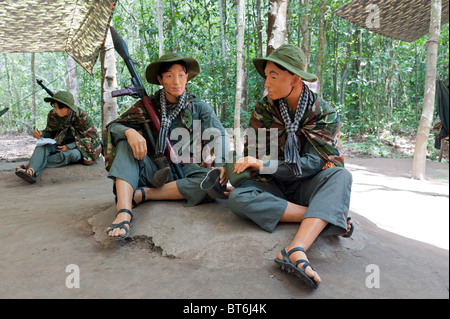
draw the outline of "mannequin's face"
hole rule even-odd
[[[188,73],[187,75],[185,68],[179,64],[175,64],[170,67],[168,71],[162,74],[162,76],[158,76],[158,80],[164,88],[166,95],[166,99],[171,102],[177,102],[177,100],[182,94],[185,91],[188,78]]]

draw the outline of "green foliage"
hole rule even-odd
[[[345,136],[366,136],[368,149],[380,141],[384,132],[399,134],[415,134],[422,110],[426,65],[426,36],[412,43],[407,43],[390,39],[351,25],[331,13],[348,0],[326,0],[327,10],[325,17],[326,27],[326,50],[323,63],[323,97],[340,111],[343,122],[342,129]],[[164,47],[166,52],[172,51],[196,58],[200,62],[202,74],[189,84],[189,90],[199,98],[210,104],[227,127],[233,127],[236,85],[236,8],[233,1],[205,0],[163,0],[164,12]],[[113,19],[113,25],[126,41],[132,57],[142,78],[149,63],[158,59],[157,0],[135,0],[131,1],[119,1]],[[0,54],[0,97],[2,102],[0,109],[10,106],[10,111],[0,119],[0,132],[22,132],[31,130],[31,97],[30,54]],[[258,55],[257,0],[246,0],[245,58],[245,85],[244,104],[241,108],[241,124],[247,126],[254,105],[262,96],[264,81],[254,69],[252,59]],[[319,12],[319,1],[310,1],[308,7],[300,6],[298,1],[289,1],[287,42],[297,45],[301,44],[300,28],[302,14],[307,16],[311,33],[310,72],[317,72]],[[66,53],[36,53],[36,77],[41,79],[53,90],[65,89],[67,74]],[[93,77],[78,67],[81,106],[89,112],[97,125],[101,127],[101,71],[99,61],[95,68]],[[449,56],[449,29],[447,24],[441,28],[441,43],[438,56],[438,71],[441,78],[448,78]],[[42,102],[47,93],[37,87],[36,97],[37,109],[36,119],[38,128],[44,127],[49,106]],[[268,0],[261,0],[262,50],[265,55],[267,40],[266,32]],[[130,85],[130,77],[124,64],[118,55],[118,82],[120,89]],[[226,52],[222,53],[219,7],[224,2]],[[118,98],[119,113],[123,112],[136,101],[129,97]],[[144,83],[150,95],[160,87]]]

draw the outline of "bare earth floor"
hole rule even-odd
[[[104,231],[114,218],[115,212],[112,181],[108,179],[102,162],[89,167],[77,165],[56,169],[47,169],[39,176],[37,184],[30,185],[15,176],[14,168],[26,161],[7,162],[4,158],[0,163],[1,268],[0,277],[0,298],[254,298],[258,299],[327,298],[449,298],[449,164],[428,162],[426,182],[409,179],[412,159],[348,158],[347,167],[354,175],[350,215],[356,223],[356,229],[351,239],[328,237],[319,238],[308,253],[309,260],[322,278],[322,285],[313,292],[297,278],[281,272],[273,261],[278,252],[288,245],[299,225],[281,223],[272,234],[265,232],[252,223],[241,219],[228,210],[226,199],[192,208],[185,208],[182,202],[146,202],[134,210],[136,218],[130,239],[123,242],[108,239]],[[80,288],[70,288],[72,270],[76,265]]]

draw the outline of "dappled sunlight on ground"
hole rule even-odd
[[[380,163],[383,159],[350,159],[346,167],[352,172],[353,180],[351,210],[368,218],[379,227],[406,237],[434,245],[441,248],[449,249],[449,193],[448,164],[440,163],[427,163],[431,166],[442,167],[440,174],[432,173],[433,177],[423,181],[411,179],[409,173],[412,166],[412,159],[384,159],[385,173]],[[400,167],[393,167],[393,162],[400,163]],[[378,162],[375,169],[375,161]]]

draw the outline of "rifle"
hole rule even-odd
[[[161,127],[161,122],[157,112],[149,96],[148,95],[136,70],[133,62],[129,54],[127,45],[123,39],[112,26],[110,29],[115,50],[123,59],[127,67],[132,78],[132,84],[123,90],[114,91],[111,93],[112,97],[126,96],[131,96],[134,98],[140,98],[144,107],[150,118],[152,124],[158,135]],[[173,147],[168,136],[166,140],[167,145],[166,150],[166,157],[171,163],[172,168],[179,178],[183,178],[185,177],[178,160],[178,156]],[[151,143],[154,148],[156,149],[155,143]],[[151,138],[151,131],[147,133]]]
[[[37,84],[41,86],[51,97],[54,95],[53,91],[52,91],[49,89],[44,85],[42,80],[36,79]]]

